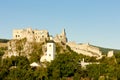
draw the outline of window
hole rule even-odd
[[[31,32],[34,34],[34,31]]]
[[[43,34],[42,37],[43,38],[44,38]]]
[[[59,37],[62,38],[62,36]]]
[[[48,46],[51,47],[51,45]]]

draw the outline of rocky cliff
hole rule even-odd
[[[8,47],[8,49],[5,53],[2,58],[4,58],[14,56],[27,56],[25,57],[30,58],[30,55],[33,53],[38,53],[38,52],[42,54],[42,46],[41,48],[42,43],[30,42],[27,41],[25,37],[24,39],[18,40],[14,39],[16,40],[12,40],[7,43]]]
[[[27,56],[25,57],[29,58],[33,55],[35,54],[36,55],[40,56],[44,54],[46,50],[45,46],[44,48],[45,43],[44,45],[45,41],[44,43],[30,42],[29,42],[24,38],[25,39],[17,40],[12,40],[7,43],[8,47],[8,49],[4,55],[3,54],[3,58],[14,56]],[[57,53],[64,53],[66,51],[69,53],[70,52],[68,48],[65,46],[69,46],[71,49],[72,50],[79,54],[81,54],[92,57],[92,56],[95,57],[101,57],[102,55],[102,53],[99,49],[99,48],[93,46],[88,44],[77,44],[73,42],[67,42],[66,44],[61,42],[62,43],[58,42],[60,43],[56,43],[56,49]]]

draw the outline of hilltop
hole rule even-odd
[[[43,45],[47,43],[48,42],[37,43],[39,42],[27,42],[26,39],[22,39],[20,40],[10,40],[8,43],[9,50],[1,49],[0,53],[2,53],[0,56],[0,60],[1,58],[1,56],[7,53],[2,52],[4,51],[8,51],[12,53],[13,51],[19,52],[18,56],[13,56],[6,58],[4,58],[0,64],[0,79],[2,80],[6,79],[10,79],[12,80],[16,78],[16,79],[20,80],[24,80],[28,79],[33,80],[38,80],[36,79],[42,80],[46,79],[47,80],[80,80],[84,79],[91,80],[91,79],[96,80],[102,79],[103,80],[107,79],[110,80],[120,79],[119,73],[120,69],[119,65],[120,61],[120,54],[118,54],[114,56],[109,58],[107,57],[106,56],[99,60],[96,60],[96,58],[83,55],[84,54],[79,54],[75,52],[68,46],[63,43],[55,43],[56,45],[56,50],[57,54],[55,59],[50,63],[46,62],[44,62],[44,64],[40,62],[40,59],[43,54],[42,51],[46,50],[43,48],[42,50]],[[86,66],[86,68],[82,68],[80,63],[84,57],[85,62],[91,63],[100,62],[100,64],[91,64]],[[41,66],[37,67],[30,67],[30,65],[32,62],[36,62]],[[110,49],[101,48],[102,51],[102,49],[107,51],[108,50],[112,50]],[[96,47],[89,44],[88,47]],[[28,56],[29,54],[29,58]],[[30,50],[32,51],[29,51]]]
[[[12,80],[16,78],[16,79],[21,80],[27,80],[25,79],[35,80],[39,79],[40,80],[63,80],[78,80],[85,79],[89,80],[94,79],[92,80],[97,80],[102,78],[102,80],[108,79],[111,80],[120,79],[119,73],[120,69],[119,65],[120,61],[120,54],[115,54],[115,56],[109,58],[105,56],[102,58],[98,60],[96,60],[96,58],[94,56],[90,57],[83,54],[79,54],[71,49],[71,47],[62,42],[55,42],[56,48],[56,52],[57,54],[54,60],[51,61],[51,63],[45,62],[43,63],[39,61],[44,53],[43,52],[47,49],[43,47],[48,42],[50,41],[40,42],[28,42],[25,37],[22,39],[16,39],[8,41],[7,44],[8,49],[4,48],[1,47],[0,50],[0,73],[0,79],[2,80],[6,79],[10,79]],[[87,52],[91,52],[89,53],[96,54],[91,51],[93,50],[97,50],[99,53],[99,50],[104,53],[107,54],[109,50],[114,50],[120,53],[120,50],[111,49],[94,46],[90,44],[75,44],[75,46],[79,46],[77,47]],[[88,65],[84,68],[83,69],[81,65],[82,60],[83,58]],[[39,65],[39,67],[31,67],[30,64],[33,63],[33,62]],[[96,63],[96,62],[101,64],[93,64],[91,63]],[[9,57],[5,57],[9,55],[11,56]]]
[[[103,54],[107,54],[109,50],[110,51],[114,51],[114,53],[119,53],[120,51],[119,49],[115,49],[102,47],[93,45],[91,45],[97,47],[101,50]]]
[[[0,39],[0,47],[7,47],[7,42],[10,40],[8,39]]]
[[[7,43],[9,40],[10,39],[0,39],[0,43]]]
[[[13,33],[13,37],[15,37],[11,40],[3,39],[1,39],[2,44],[6,44],[6,48],[2,45],[2,47],[0,47],[0,74],[0,79],[2,80],[7,79],[14,80],[12,79],[24,80],[28,79],[33,80],[81,80],[85,79],[90,80],[104,80],[106,79],[111,80],[115,80],[120,79],[119,73],[120,71],[120,50],[114,49],[105,48],[93,45],[88,43],[84,43],[78,44],[74,42],[68,42],[67,39],[65,30],[63,30],[61,34],[57,35],[54,37],[50,36],[49,32],[45,30],[33,30],[29,28],[28,29],[14,30]],[[31,66],[31,64],[38,65],[36,66]],[[49,59],[53,56],[56,56],[52,59]],[[45,59],[43,60],[41,62],[41,59]]]
[[[102,50],[103,54],[106,54],[107,52],[112,50],[116,53],[118,53],[120,50],[118,49],[107,48],[103,47],[90,44],[91,46],[99,48],[101,52]],[[0,47],[7,47],[7,42],[11,40],[9,39],[0,39]],[[80,43],[78,44],[82,44],[84,43]]]

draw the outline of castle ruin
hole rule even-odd
[[[30,28],[26,28],[28,29],[17,29],[13,30],[13,39],[21,39],[26,38],[28,42],[35,42],[33,41],[38,42],[43,42],[50,39],[49,32],[46,30],[33,30]],[[58,42],[62,42],[66,43],[67,41],[67,39],[65,29],[64,29],[60,35],[56,35],[56,37],[53,37],[53,41]]]
[[[79,54],[82,54],[87,56],[101,58],[102,54],[102,53],[99,48],[96,47],[88,44],[79,44],[72,42],[68,42],[67,39],[65,29],[63,29],[62,33],[55,36],[56,37],[49,36],[49,32],[46,30],[34,30],[30,28],[26,28],[28,29],[17,29],[13,30],[13,40],[8,42],[8,52],[2,57],[4,58],[8,56],[9,57],[13,56],[17,56],[19,55],[17,51],[16,53],[17,50],[16,45],[17,45],[16,40],[20,40],[25,38],[27,42],[24,44],[23,43],[24,48],[23,48],[22,52],[24,52],[28,51],[29,52],[26,53],[31,54],[32,51],[30,51],[28,50],[32,50],[31,47],[32,46],[28,43],[33,42],[43,42],[52,40],[53,41],[56,43],[64,43],[64,44],[69,46],[72,50]],[[51,59],[48,61],[53,60],[53,58]]]

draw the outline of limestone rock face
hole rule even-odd
[[[69,46],[70,46],[71,49],[76,52],[80,54],[81,54],[92,57],[92,56],[97,57],[99,57],[103,54],[102,53],[99,49],[99,48],[92,46],[88,44],[77,44],[74,42],[67,42],[69,43],[65,43]]]
[[[29,54],[31,54],[33,50],[32,45],[31,43],[26,41],[25,39],[20,39],[22,40],[12,40],[7,43],[8,47],[8,49],[5,54],[4,54],[2,58],[4,58],[14,56],[27,56],[25,57],[29,58]]]

